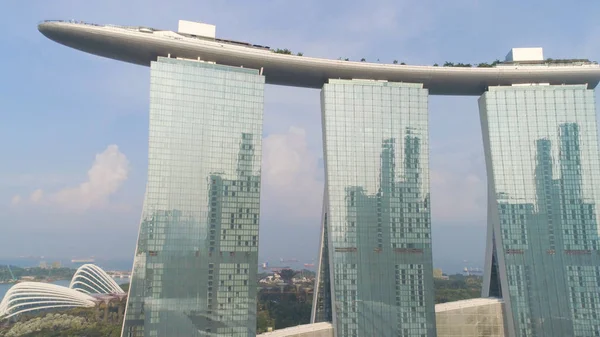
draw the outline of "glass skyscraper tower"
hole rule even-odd
[[[159,57],[151,66],[151,79],[148,180],[122,336],[240,336],[254,336],[256,331],[256,285],[259,215],[261,149],[264,79],[257,70],[219,65],[195,61]]]
[[[598,215],[600,200],[600,165],[594,92],[585,85],[534,85],[522,86],[491,87],[479,100],[488,176],[488,246],[483,296],[504,297],[507,313],[505,317],[509,336],[572,336],[581,337],[600,336],[600,257]]]
[[[216,38],[216,26],[180,20],[177,32],[147,27],[102,25],[71,21],[44,21],[37,28],[51,40],[88,53],[152,68],[148,181],[123,336],[245,336],[255,334],[256,286],[263,93],[264,86],[263,67],[269,84],[322,89],[323,136],[326,176],[319,257],[312,322],[332,321],[336,336],[432,336],[436,335],[432,269],[428,162],[427,95],[482,95],[479,101],[488,179],[488,230],[483,295],[504,299],[507,336],[600,336],[600,227],[597,220],[600,195],[600,159],[593,89],[600,83],[600,64],[584,59],[547,59],[540,48],[512,48],[504,61],[485,68],[405,66],[340,61],[281,54],[261,45]],[[489,331],[491,325],[465,314],[465,323]]]
[[[399,83],[359,80],[330,80],[324,86],[321,93],[326,177],[321,252],[313,321],[332,320],[337,337],[375,336],[428,337],[435,336],[435,325],[431,246],[428,161],[428,92],[421,84]]]

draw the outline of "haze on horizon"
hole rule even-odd
[[[564,2],[552,0],[542,6],[511,0],[498,5],[476,0],[440,1],[387,1],[327,3],[312,0],[296,3],[263,1],[261,7],[238,1],[177,2],[133,1],[123,4],[115,0],[81,2],[63,0],[50,3],[40,2],[29,4],[10,2],[0,5],[0,10],[11,15],[0,22],[3,31],[0,40],[6,51],[0,68],[4,81],[0,81],[1,146],[3,158],[0,168],[0,257],[30,255],[119,258],[132,259],[135,246],[146,180],[148,125],[149,69],[81,53],[48,40],[37,31],[37,22],[46,19],[74,19],[104,24],[140,25],[175,30],[179,19],[207,22],[217,26],[217,36],[301,52],[307,56],[388,62],[395,60],[409,64],[478,63],[502,59],[511,47],[544,47],[545,57],[598,59],[600,48],[596,42],[600,27],[595,16],[600,3],[591,2],[583,6],[564,6]],[[260,249],[260,260],[276,261],[283,257],[308,262],[317,256],[323,186],[323,162],[319,90],[267,86],[265,94]],[[430,156],[434,262],[438,267],[470,260],[482,267],[485,243],[486,203],[486,178],[477,103],[475,97],[430,97]]]

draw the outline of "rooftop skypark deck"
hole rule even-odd
[[[431,95],[481,95],[488,87],[535,83],[554,84],[587,84],[589,88],[595,88],[600,80],[600,67],[597,63],[584,60],[528,60],[501,62],[488,67],[423,66],[361,62],[308,57],[276,52],[265,46],[216,38],[214,26],[200,24],[208,27],[209,33],[194,34],[180,28],[178,32],[135,26],[102,25],[86,23],[79,21],[46,21],[39,24],[38,29],[48,38],[69,47],[100,56],[140,65],[147,66],[159,56],[199,60],[232,66],[240,66],[262,70],[268,84],[320,89],[330,78],[343,79],[365,79],[398,82],[423,83]]]

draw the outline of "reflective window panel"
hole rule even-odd
[[[428,92],[421,84],[399,83],[359,80],[330,80],[321,91],[324,135],[324,155],[326,163],[326,229],[328,260],[329,265],[334,328],[338,337],[386,336],[403,337],[435,337],[435,324],[431,245],[428,157]]]
[[[488,230],[494,254],[486,266],[492,271],[486,285],[490,294],[502,294],[508,311],[506,317],[507,330],[510,336],[572,336],[581,337],[600,336],[600,260],[598,214],[600,202],[600,172],[594,90],[588,90],[586,85],[531,86],[491,87],[479,100],[489,185],[489,208]]]
[[[151,66],[148,179],[124,327],[123,336],[157,337],[162,336],[254,336],[256,328],[256,285],[258,240],[261,149],[264,79],[256,70],[159,57]]]

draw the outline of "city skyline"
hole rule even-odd
[[[144,141],[147,137],[143,136],[143,129],[146,127],[142,118],[137,117],[127,114],[123,117],[104,117],[105,124],[92,123],[92,120],[97,121],[97,117],[91,117],[87,114],[83,114],[84,117],[80,116],[74,118],[72,123],[63,123],[63,125],[53,124],[57,132],[61,132],[61,136],[54,139],[50,144],[63,145],[69,142],[74,142],[81,137],[87,136],[87,132],[97,137],[98,133],[93,131],[99,124],[108,137],[101,137],[89,144],[79,144],[79,146],[65,146],[64,149],[72,149],[72,157],[61,151],[63,165],[72,163],[74,165],[63,171],[58,167],[54,160],[46,155],[41,155],[35,167],[41,166],[46,167],[45,163],[50,171],[45,177],[38,174],[32,174],[29,178],[21,176],[16,179],[9,179],[11,186],[17,185],[19,186],[9,188],[10,194],[4,196],[5,203],[3,205],[7,210],[4,220],[13,223],[21,223],[18,227],[29,224],[26,228],[30,231],[41,233],[45,233],[45,237],[55,240],[63,237],[70,238],[81,238],[85,236],[103,237],[103,233],[108,231],[113,232],[118,230],[123,233],[117,240],[118,248],[122,251],[115,257],[129,257],[134,248],[131,242],[135,241],[135,237],[141,208],[140,204],[143,197],[143,173],[139,173],[144,170],[144,159],[139,159],[145,156],[143,148]],[[310,213],[310,219],[303,219],[294,225],[291,221],[284,219],[277,220],[276,215],[270,214],[271,219],[266,222],[263,233],[268,236],[263,240],[265,249],[272,258],[294,256],[307,260],[312,257],[316,257],[316,248],[318,244],[318,236],[321,200],[319,196],[322,192],[322,177],[319,177],[319,171],[322,171],[322,160],[318,154],[314,156],[310,154],[319,152],[319,145],[318,134],[309,130],[313,127],[302,127],[302,125],[318,124],[318,122],[299,122],[300,126],[289,123],[281,123],[285,126],[273,126],[273,122],[269,122],[269,115],[272,117],[270,121],[275,121],[282,117],[275,117],[280,111],[293,110],[303,107],[307,111],[312,111],[318,103],[313,104],[309,104],[302,102],[307,96],[311,96],[313,92],[309,90],[307,92],[288,89],[282,89],[268,88],[265,95],[268,101],[270,91],[273,102],[280,99],[275,99],[280,93],[296,97],[291,103],[286,106],[279,103],[273,103],[270,109],[267,102],[267,110],[265,120],[267,124],[265,128],[265,142],[272,144],[269,150],[271,154],[270,161],[287,152],[280,150],[291,148],[303,158],[307,158],[310,160],[302,160],[303,163],[313,165],[302,171],[294,171],[292,176],[309,177],[303,189],[313,188],[310,191],[312,196],[301,199],[306,201],[307,208],[301,213]],[[449,230],[447,226],[455,229],[457,223],[462,223],[473,222],[473,224],[461,233],[454,236],[457,239],[464,238],[464,239],[475,243],[469,251],[457,254],[452,258],[461,261],[467,256],[480,254],[483,261],[483,243],[479,243],[479,247],[476,247],[478,243],[477,239],[484,241],[485,225],[485,191],[481,180],[482,176],[481,168],[483,163],[481,146],[471,151],[461,152],[461,146],[466,145],[474,138],[473,143],[477,143],[478,135],[466,136],[456,142],[453,149],[459,153],[439,155],[444,151],[444,147],[452,149],[452,145],[442,144],[446,142],[439,140],[445,138],[440,138],[436,141],[432,140],[432,204],[433,220],[432,231],[435,242],[436,230],[443,237],[448,237],[448,235],[444,235],[445,231],[452,232],[456,232],[456,230]],[[108,67],[104,69],[119,69],[119,74],[122,70],[125,74],[136,74],[137,79],[128,80],[117,90],[113,87],[113,95],[119,97],[117,100],[126,109],[133,106],[133,102],[142,102],[147,101],[147,95],[144,94],[143,90],[135,89],[136,85],[142,85],[135,82],[144,82],[144,76],[140,73],[147,70],[137,67],[126,65],[127,67],[108,65],[116,62],[103,61],[99,58],[90,56],[86,57],[80,57],[78,53],[73,52],[59,51],[60,47],[52,47],[49,42],[44,42],[41,46],[48,49],[46,57],[48,57],[56,62],[57,58],[51,54],[57,52],[61,57],[65,56],[81,65],[85,65],[83,68],[97,69],[103,67]],[[95,167],[102,168],[102,164],[108,162],[104,160],[109,158],[110,168],[116,168],[117,171],[122,173],[115,175],[114,179],[105,184],[106,189],[102,191],[102,194],[86,200],[89,203],[83,203],[81,191],[79,184],[89,178],[89,182],[94,186],[100,183],[92,174],[97,171],[92,170],[86,179],[85,172],[88,170],[95,153],[104,153],[99,158]],[[447,123],[449,118],[442,116],[442,112],[447,113],[439,107],[448,105],[448,102],[453,102],[450,104],[458,105],[457,109],[461,110],[460,106],[464,104],[464,110],[468,110],[473,111],[473,99],[457,99],[442,98],[432,100],[432,115],[437,115],[436,119],[432,119],[432,128],[438,128],[438,130],[444,130],[444,132],[431,132],[434,139],[445,132],[447,136],[447,129],[443,128],[441,124]],[[457,215],[452,212],[447,210],[455,202],[444,196],[443,191],[445,184],[451,184],[454,177],[459,181],[468,184],[465,186],[475,188],[474,192],[467,190],[466,193],[472,193],[475,197],[466,198],[460,209],[461,213],[469,214],[469,216]],[[77,245],[77,243],[68,243],[68,239],[64,239],[66,243],[64,250],[61,254],[67,255],[71,251],[79,251],[78,255],[110,255],[110,250],[106,249],[103,245],[87,248]],[[1,242],[8,249],[0,255],[6,255],[23,250],[16,255],[30,254],[24,250],[26,249],[42,255],[51,255],[46,252],[52,248],[44,243],[33,246],[11,247],[10,242]],[[502,57],[507,48],[513,45],[512,41],[510,44],[504,45],[495,49],[488,54],[476,57],[470,55],[466,57],[462,58],[455,56],[454,60],[467,59],[473,62],[480,60],[484,61]],[[312,245],[315,249],[309,248],[304,249],[307,245],[300,245],[297,249],[288,244],[283,244],[275,242],[274,238],[278,235],[284,235],[290,232],[294,234],[287,234],[287,240],[297,237],[302,238],[308,245]],[[436,57],[430,56],[416,55],[417,51],[412,51],[414,63],[426,63],[443,62],[443,58],[452,56],[452,53],[447,53],[448,56],[440,55]],[[273,164],[272,169],[265,165],[265,173],[270,174],[272,182],[278,182],[278,179],[285,180],[277,173],[290,174],[283,165],[277,166]],[[469,158],[473,157],[479,164],[455,169],[451,165],[463,165],[463,163],[453,162],[447,162],[447,156],[458,158]],[[289,204],[295,204],[298,199],[292,198],[295,191],[288,186],[285,193],[288,193],[288,200],[276,194],[277,198],[273,198],[273,188],[271,188],[270,196],[271,200],[276,199],[287,200]],[[101,77],[97,75],[90,77],[85,81],[79,77],[74,77],[72,71],[66,71],[67,75],[64,84],[66,85],[71,82],[78,83],[82,81],[86,82],[93,78],[97,79]],[[357,51],[352,55],[353,60],[364,56],[373,61],[377,57],[387,57],[392,59],[397,57],[391,56],[398,53],[388,52],[384,56],[374,55],[361,55],[361,52]],[[10,232],[14,235],[10,241],[18,241],[18,238],[25,238],[24,233],[21,229],[12,227]],[[126,23],[134,20],[114,19],[106,15],[105,18],[94,20],[98,22],[103,22]],[[470,122],[478,125],[476,116],[472,116],[472,121],[463,121],[464,123],[449,122],[457,128],[468,127]],[[74,207],[75,215],[64,215],[62,207],[65,203],[70,203]],[[443,252],[451,252],[451,243],[440,238],[440,244],[434,244],[434,247],[441,247],[448,245]],[[18,166],[14,162],[7,165],[16,172],[27,172],[27,166]],[[81,107],[86,105],[84,101],[79,101],[84,98],[79,98],[75,102],[79,104],[73,104],[72,111],[81,111]],[[570,51],[564,56],[576,55],[580,55],[593,58],[594,54],[587,54],[584,52]],[[142,134],[135,137],[136,141],[132,141],[133,137],[128,140],[123,135],[131,133],[131,129]],[[42,226],[36,217],[41,215],[50,215],[49,220],[45,222],[46,226]],[[227,29],[225,24],[219,25],[219,22],[212,21],[210,17],[203,17],[199,20],[215,23],[220,27]],[[167,27],[171,26],[175,20],[161,24],[152,22],[151,26],[162,26]],[[441,168],[440,161],[444,163],[444,169],[449,166],[448,171],[442,170],[436,173],[435,162]],[[106,210],[108,205],[108,211],[117,213],[113,218],[117,221],[106,218]],[[124,90],[131,86],[140,93],[132,94],[126,94]],[[281,42],[281,47],[302,48],[302,43],[297,47],[290,42],[289,44]],[[559,47],[555,47],[554,51],[551,48],[548,54],[553,56],[560,55]],[[62,97],[83,97],[77,90],[73,90],[74,94],[69,94]],[[48,132],[41,131],[39,136],[38,134],[31,139],[42,139],[37,137],[49,136]],[[11,201],[18,201],[12,198],[18,195],[22,198],[20,202],[16,202],[12,208],[10,205]],[[77,18],[82,17],[91,16],[90,11],[85,14],[81,8],[82,15],[72,15]],[[464,236],[475,230],[479,230],[479,234],[472,237]],[[279,252],[285,247],[291,250],[291,254],[283,254]],[[473,221],[470,212],[476,215],[478,211],[480,219]],[[5,135],[10,137],[14,134],[15,130],[6,130]],[[23,184],[19,183],[19,179],[24,180],[30,179],[34,182]],[[226,36],[239,36],[239,34],[230,31]],[[84,125],[84,128],[78,127],[79,131],[74,129],[74,124]],[[87,123],[80,123],[82,118],[90,118]],[[115,143],[119,148],[114,147],[107,148],[107,145]],[[136,108],[142,115],[144,112],[144,108]],[[65,17],[55,10],[56,17]],[[323,55],[325,51],[314,51],[314,53]],[[68,193],[58,193],[66,187]],[[277,205],[281,200],[275,200],[271,205]],[[289,223],[283,229],[277,228],[282,226],[285,222]],[[56,208],[50,212],[43,207]],[[301,51],[308,53],[309,48],[305,48]],[[312,113],[318,116],[318,108]],[[111,109],[121,110],[121,108],[115,108],[111,104]],[[75,235],[70,237],[63,233],[75,233],[69,235]],[[270,184],[269,180],[265,179],[264,184]],[[529,38],[533,41],[535,36],[529,35]],[[47,17],[39,15],[38,20]],[[14,156],[12,161],[17,161],[18,157]],[[88,227],[83,227],[88,223],[93,223]],[[41,239],[33,238],[33,243]],[[467,207],[468,201],[474,204]],[[132,97],[131,102],[127,103],[129,97]],[[544,43],[542,45],[548,49],[548,45]],[[48,93],[57,93],[49,89]],[[269,237],[267,233],[271,233],[274,237]],[[438,196],[436,199],[436,187],[437,186]],[[97,104],[100,106],[110,107],[107,105]],[[54,223],[55,225],[50,227],[49,223]],[[84,60],[75,61],[77,58],[80,58]],[[438,109],[436,114],[435,106],[437,105]],[[137,150],[132,144],[137,144]],[[439,214],[436,221],[436,211]],[[455,224],[454,227],[445,224]],[[109,77],[116,76],[109,73]],[[286,119],[293,116],[286,115]],[[29,143],[30,150],[33,143]],[[305,190],[301,190],[295,193],[300,193]],[[523,39],[521,43],[528,42]],[[69,55],[76,56],[71,59]],[[138,186],[134,189],[132,184]],[[37,45],[34,49],[41,48]],[[477,128],[472,129],[477,133]],[[54,100],[48,100],[50,104]],[[267,185],[267,191],[271,186]],[[407,59],[401,61],[412,61]],[[304,117],[297,117],[300,119],[306,118]],[[122,123],[121,127],[116,125]],[[127,165],[123,164],[126,162],[130,163]],[[448,255],[446,253],[437,255]],[[376,53],[383,53],[383,50]],[[253,36],[251,40],[256,40]],[[454,133],[455,137],[459,133]],[[124,176],[122,172],[127,172]],[[294,199],[294,203],[289,201]],[[117,201],[116,206],[113,201]],[[120,205],[124,209],[119,209]],[[263,206],[266,210],[268,206]],[[31,214],[23,214],[23,212],[29,213]],[[103,218],[104,216],[105,220],[98,220]],[[115,222],[115,226],[110,224]],[[310,226],[305,224],[310,222]],[[333,59],[337,56],[331,56]],[[111,134],[116,137],[110,137]],[[479,171],[476,170],[479,165]],[[54,172],[55,176],[51,177]],[[312,208],[311,212],[307,211]],[[66,88],[65,91],[70,92]],[[276,114],[273,110],[277,110]],[[106,147],[107,151],[103,151]],[[58,220],[51,220],[53,218]]]

